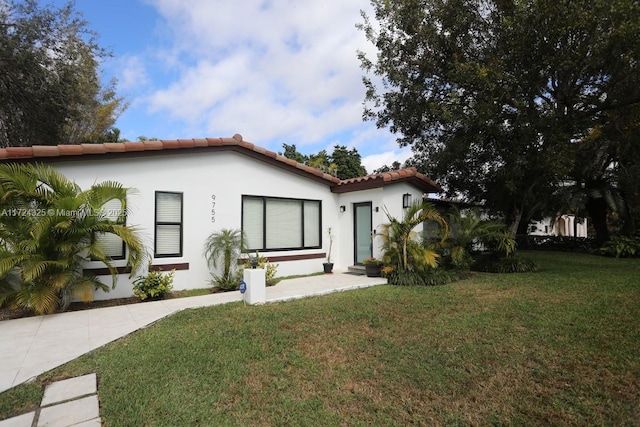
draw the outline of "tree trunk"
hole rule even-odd
[[[596,234],[595,240],[597,245],[600,246],[604,243],[609,240],[609,233],[607,223],[607,205],[604,198],[589,198],[586,205],[586,208],[591,220],[591,222],[595,230]]]
[[[521,221],[522,217],[522,210],[517,208],[516,207],[512,213],[510,220],[511,219],[510,223],[508,224],[510,235],[513,239],[515,239],[518,231],[519,225]]]

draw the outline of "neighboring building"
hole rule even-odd
[[[174,290],[208,287],[211,275],[202,251],[205,239],[214,231],[226,228],[244,230],[250,251],[257,251],[279,265],[278,276],[321,272],[329,247],[327,229],[331,227],[335,237],[330,258],[338,271],[360,264],[367,257],[380,255],[381,240],[374,238],[383,223],[388,222],[384,209],[397,218],[402,216],[404,203],[442,190],[435,182],[411,168],[342,181],[332,176],[242,140],[240,134],[230,138],[216,138],[50,146],[17,147],[0,149],[0,162],[48,163],[85,189],[98,182],[114,180],[133,190],[128,199],[129,213],[126,223],[138,228],[150,252],[154,268],[176,269]],[[97,292],[96,299],[118,298],[131,295],[132,285],[126,274],[120,274],[116,289],[107,294]],[[122,268],[125,264],[121,243],[117,240],[108,243],[117,264]],[[86,268],[107,275],[99,263],[89,262]]]
[[[540,221],[532,221],[528,227],[528,234],[534,236],[547,236],[588,237],[588,233],[587,218],[577,218],[573,215],[562,215],[555,219],[551,218],[546,218]]]

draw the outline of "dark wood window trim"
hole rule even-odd
[[[150,269],[152,271],[160,271],[183,270],[189,270],[189,263],[177,263],[173,264],[153,264]],[[106,276],[110,275],[109,269],[104,267],[99,268],[84,268],[83,271],[89,273],[93,274],[97,276]],[[123,266],[124,267],[116,267],[117,274],[130,274],[132,268]]]
[[[294,255],[272,256],[271,257],[267,256],[265,258],[270,262],[280,262],[295,261],[315,259],[322,259],[326,258],[326,252],[321,252],[323,253],[307,254]],[[244,264],[248,262],[248,259],[240,259],[239,262],[240,264]]]

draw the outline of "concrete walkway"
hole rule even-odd
[[[12,418],[0,422],[0,427],[33,427],[100,427],[102,423],[99,413],[99,403],[97,393],[97,375],[93,373],[77,377],[58,381],[46,386],[40,408],[34,411]]]
[[[169,315],[185,309],[217,305],[243,300],[240,291],[194,297],[182,298],[56,314],[11,320],[0,321],[0,393],[50,370]],[[386,279],[372,278],[341,272],[337,272],[333,274],[307,277],[282,281],[275,286],[266,288],[266,297],[268,303],[295,299],[341,291],[367,287],[386,283]]]

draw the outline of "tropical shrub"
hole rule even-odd
[[[158,299],[163,297],[172,290],[175,270],[171,270],[168,274],[165,274],[161,271],[150,271],[147,275],[138,277],[133,283],[133,294],[142,300],[149,299]]]
[[[222,229],[222,230],[214,232],[206,239],[204,247],[204,255],[210,267],[216,268],[220,265],[222,268],[222,274],[211,273],[212,277],[211,282],[213,286],[225,291],[238,289],[239,283],[237,272],[238,268],[238,259],[245,250],[244,239],[240,230]]]
[[[493,273],[521,273],[534,272],[538,270],[537,265],[531,260],[518,255],[514,255],[503,257],[499,257],[491,255],[485,255],[477,258],[472,266],[472,270],[477,271]]]
[[[598,252],[603,255],[619,258],[623,258],[640,256],[640,237],[636,237],[619,235],[615,235],[600,248]]]
[[[501,222],[482,218],[477,212],[469,211],[463,215],[457,208],[449,216],[449,224],[453,232],[449,233],[448,237],[441,246],[449,264],[452,268],[460,270],[468,270],[474,262],[473,254],[479,251],[477,249],[489,250],[501,256],[507,256],[515,251],[516,244],[507,227]]]
[[[384,253],[383,260],[386,273],[397,272],[416,271],[420,272],[430,268],[435,268],[438,264],[437,260],[439,256],[435,251],[424,246],[420,234],[414,230],[419,225],[430,220],[436,222],[442,230],[442,236],[446,237],[448,230],[448,224],[432,204],[418,200],[406,209],[401,220],[393,217],[385,210],[389,223],[382,225],[382,231],[379,235],[383,240],[382,249]]]
[[[147,258],[147,252],[135,229],[124,224],[119,220],[127,214],[127,189],[117,182],[109,181],[95,184],[85,191],[50,166],[39,164],[1,164],[0,169],[0,306],[18,307],[42,314],[66,309],[75,297],[90,302],[96,289],[109,291],[109,287],[93,276],[82,271],[85,261],[101,261],[108,269],[112,278],[111,288],[115,287],[118,273],[110,256],[106,253],[102,244],[96,237],[100,234],[112,234],[118,236],[128,248],[127,266],[131,268],[131,278]],[[112,221],[102,209],[105,204],[117,200],[122,207],[121,218]]]
[[[516,240],[518,249],[529,250],[540,250],[559,251],[576,252],[591,253],[597,246],[595,239],[582,237],[554,236],[517,235]]]
[[[388,280],[388,284],[407,286],[430,286],[446,284],[455,279],[454,274],[438,268],[438,261],[439,255],[431,246],[415,229],[419,225],[433,221],[438,227],[441,244],[448,234],[449,227],[446,221],[432,204],[416,201],[405,210],[401,220],[395,218],[386,212],[389,223],[383,225],[382,231],[379,235],[383,240],[382,248],[384,252],[382,259],[383,264],[382,273]]]
[[[448,284],[458,279],[458,275],[454,272],[440,268],[433,268],[420,271],[412,270],[398,271],[400,270],[393,270],[384,273],[389,284],[401,286],[436,286]]]

